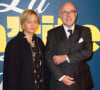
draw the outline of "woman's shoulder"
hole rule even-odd
[[[42,43],[42,39],[38,36],[36,35],[34,36],[36,41],[36,42],[41,43]]]
[[[22,37],[20,37],[20,33],[19,32],[16,36],[9,41],[8,40],[7,46],[12,47],[16,46],[21,44],[22,40]]]
[[[36,43],[39,47],[44,48],[44,44],[41,38],[36,35],[35,36]]]

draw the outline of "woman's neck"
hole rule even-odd
[[[31,43],[29,44],[33,47],[36,45],[32,42],[32,38],[34,34],[32,33],[25,33],[24,31],[25,37],[27,39],[28,43]]]
[[[26,38],[30,39],[31,41],[34,34],[32,33],[28,33],[24,32]]]

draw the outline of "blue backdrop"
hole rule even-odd
[[[0,0],[0,90],[2,90],[2,85],[3,67],[3,61],[4,53],[7,42],[15,36],[17,35],[17,34],[20,30],[19,19],[20,13],[24,10],[28,8],[31,9],[33,9],[39,14],[41,22],[40,28],[38,29],[37,34],[44,42],[45,43],[46,41],[47,31],[52,28],[56,26],[61,24],[61,22],[59,19],[59,7],[65,2],[70,1],[68,2],[72,2],[77,6],[78,14],[78,18],[76,23],[80,25],[84,25],[88,27],[90,27],[92,33],[93,47],[94,54],[92,60],[91,59],[88,63],[90,66],[91,71],[94,82],[94,86],[93,90],[100,90],[100,83],[99,85],[100,77],[100,69],[99,71],[100,65],[99,66],[100,60],[100,24],[100,4],[100,0]]]

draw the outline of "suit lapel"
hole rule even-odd
[[[81,33],[77,25],[75,25],[75,29],[73,33],[72,39],[71,46],[76,42],[77,42],[81,34]]]
[[[72,41],[70,46],[69,43],[69,41],[67,37],[66,33],[63,27],[64,26],[59,27],[59,30],[57,30],[58,32],[58,39],[57,39],[59,43],[58,44],[59,51],[62,51],[62,55],[63,54],[67,53],[65,54],[69,53],[69,52],[71,49],[73,45],[73,44],[77,42],[80,36],[78,35],[80,35],[80,31],[77,25],[76,24],[75,29],[72,37]]]
[[[69,49],[69,42],[65,31],[63,27],[62,25],[59,29],[59,31],[60,41],[59,39],[60,43],[64,44],[62,46],[63,49],[61,50],[65,50],[62,52],[68,53]]]

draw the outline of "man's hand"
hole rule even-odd
[[[66,61],[66,55],[55,55],[54,57],[53,55],[53,59],[54,63],[58,65]]]
[[[70,86],[76,82],[72,80],[75,78],[70,78],[72,77],[65,75],[67,76],[63,76],[65,77],[60,81],[63,82],[65,85]]]

